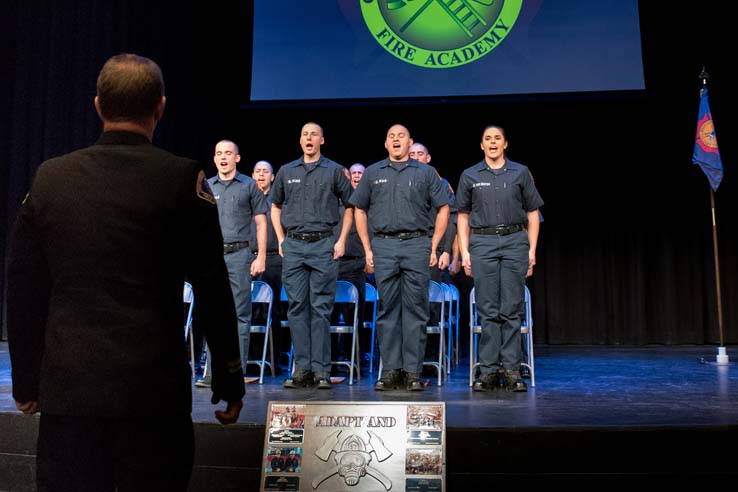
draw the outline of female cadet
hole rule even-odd
[[[467,275],[473,272],[477,310],[482,332],[479,344],[479,356],[481,376],[473,385],[474,391],[490,391],[498,386],[515,391],[528,391],[520,376],[520,364],[522,359],[520,326],[524,315],[524,281],[533,271],[539,227],[538,209],[543,203],[527,167],[506,158],[505,154],[508,144],[504,130],[498,126],[489,126],[484,129],[481,142],[484,158],[481,162],[465,170],[461,177],[457,193],[458,217],[458,234],[463,266]]]

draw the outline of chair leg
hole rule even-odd
[[[371,340],[370,357],[370,361],[369,372],[371,375],[373,372],[373,364],[375,347],[376,341],[375,334],[376,320],[375,319],[372,323]]]
[[[454,338],[453,348],[454,346],[453,355],[454,363],[457,367],[459,364],[459,348],[458,343],[459,345],[458,326],[458,312],[454,317],[454,322],[451,328],[449,336],[453,336]]]
[[[445,358],[444,349],[443,324],[439,328],[439,344],[438,377],[438,381],[437,385],[440,386],[442,385],[442,378],[444,373],[446,372],[444,368]]]
[[[269,341],[270,359],[271,363],[270,365],[272,377],[273,379],[276,375],[275,370],[275,365],[277,362],[274,357],[273,342],[273,338],[271,328],[269,328]]]
[[[354,363],[355,354],[357,349],[356,338],[356,329],[354,329],[352,334],[351,349],[351,356],[349,370],[349,385],[353,385]]]
[[[470,361],[469,384],[470,387],[473,386],[474,378],[474,372],[476,355],[474,350],[475,346],[475,342],[474,338],[475,336],[474,332],[473,323],[470,330],[470,350],[469,357]]]
[[[530,371],[531,381],[531,387],[535,387],[535,370],[534,363],[533,342],[532,331],[529,327],[527,336],[528,346],[528,363]]]

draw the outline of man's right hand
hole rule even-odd
[[[226,425],[232,424],[237,422],[240,415],[241,410],[243,406],[243,400],[239,400],[227,403],[226,411],[218,410],[215,411],[215,417],[221,424]]]
[[[374,272],[374,264],[373,251],[371,250],[365,250],[365,255],[366,263],[365,268],[364,270],[366,274],[370,274]]]
[[[16,400],[16,408],[24,414],[27,415],[32,415],[38,412],[38,401],[28,401],[22,403]]]

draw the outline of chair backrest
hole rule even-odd
[[[533,329],[533,324],[531,295],[529,290],[527,286],[524,286],[525,292],[525,317],[522,323],[522,327],[524,328]]]
[[[184,327],[185,333],[185,340],[187,340],[192,322],[192,318],[194,306],[194,295],[192,287],[188,282],[184,282],[183,295],[183,303],[188,304],[188,312],[186,316]]]
[[[451,292],[452,298],[454,301],[458,301],[460,298],[460,294],[458,288],[453,284],[447,284]]]
[[[521,328],[532,329],[533,325],[532,308],[531,294],[526,284],[524,287],[525,303],[525,307],[524,318],[521,324]],[[475,295],[475,289],[473,286],[470,293],[470,322],[474,325],[478,325]]]
[[[280,301],[288,302],[288,297],[285,289],[284,284],[282,284],[280,294]]]
[[[475,287],[472,287],[469,297],[469,306],[470,312],[469,321],[472,326],[478,326],[477,313],[476,307],[475,292]]]
[[[183,302],[185,303],[192,304],[194,300],[194,296],[191,284],[187,283],[189,282],[184,282],[183,298]]]
[[[445,300],[445,293],[444,289],[441,284],[435,281],[431,280],[429,282],[429,302],[438,302],[443,303]]]
[[[378,300],[378,293],[376,288],[371,284],[366,282],[365,287],[365,302],[375,302],[375,304]]]
[[[271,304],[273,300],[273,292],[270,286],[266,282],[257,280],[252,282],[251,287],[251,297],[252,303],[266,303]]]
[[[440,283],[441,287],[442,287],[444,296],[444,301],[449,302],[453,301],[453,294],[451,289],[449,285],[445,283]]]
[[[336,280],[336,287],[335,302],[354,303],[358,304],[359,298],[358,289],[350,282],[342,280]]]

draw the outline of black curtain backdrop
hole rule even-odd
[[[241,146],[241,171],[250,174],[254,162],[265,158],[276,167],[299,156],[299,130],[305,121],[317,121],[325,128],[324,154],[343,164],[374,162],[386,156],[383,144],[386,129],[395,122],[406,124],[415,139],[428,145],[434,166],[455,186],[463,169],[481,160],[480,137],[485,124],[501,124],[508,132],[510,158],[530,166],[545,202],[536,273],[528,282],[533,295],[536,343],[557,344],[643,345],[648,344],[718,344],[719,338],[708,180],[691,162],[703,64],[709,73],[710,102],[726,175],[716,195],[725,344],[738,343],[736,228],[733,211],[736,207],[736,78],[733,74],[728,2],[701,1],[698,9],[676,11],[661,2],[640,2],[646,91],[637,93],[438,100],[417,102],[387,100],[361,104],[262,105],[239,108],[248,92],[251,33],[251,2],[151,2],[72,0],[63,3],[29,0],[11,4],[7,10],[8,76],[0,89],[12,96],[0,125],[2,161],[0,188],[0,250],[5,254],[6,235],[37,166],[45,159],[94,143],[101,129],[92,105],[96,74],[108,56],[125,51],[150,56],[162,66],[167,86],[168,109],[155,137],[155,143],[176,153],[200,159],[213,175],[212,147],[221,138],[233,139]],[[306,40],[304,56],[319,57]],[[320,74],[284,73],[286,77],[314,77]],[[79,189],[80,197],[95,191]]]

